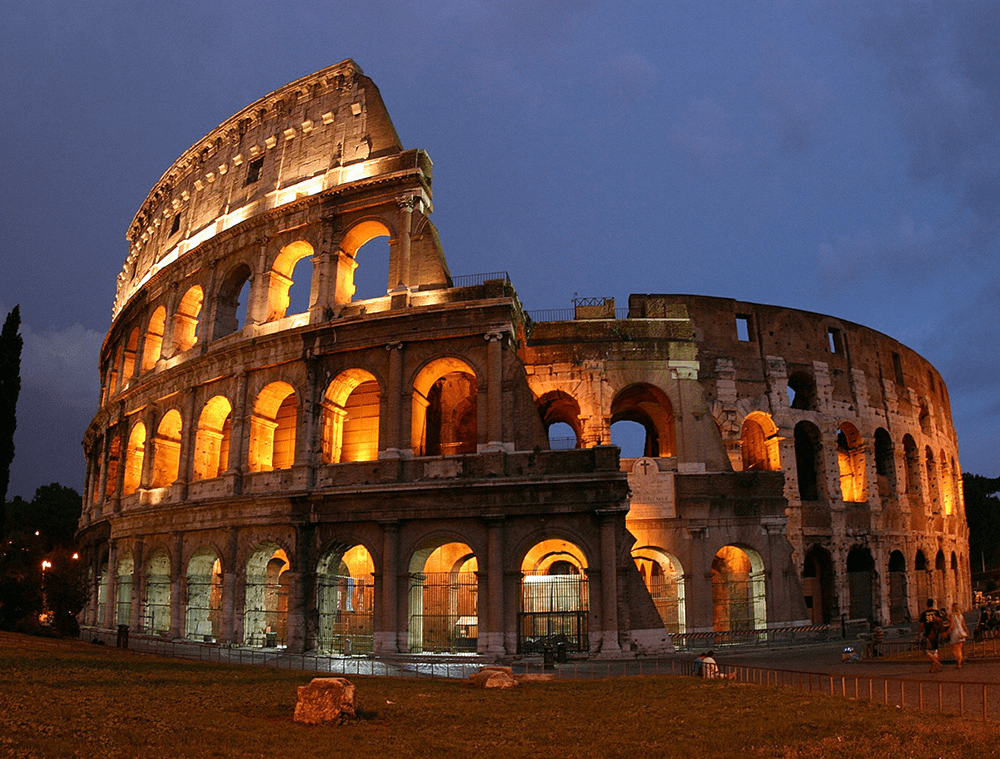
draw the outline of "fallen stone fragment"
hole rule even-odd
[[[483,667],[480,671],[475,673],[470,676],[470,682],[474,687],[486,689],[506,689],[516,687],[518,684],[513,675],[510,667]]]
[[[298,698],[294,714],[294,721],[309,724],[320,724],[328,722],[343,722],[356,716],[356,687],[345,678],[334,677],[332,678],[315,678],[307,685],[298,687]]]

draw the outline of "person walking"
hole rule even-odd
[[[942,623],[938,610],[935,608],[934,599],[930,598],[926,603],[926,607],[919,617],[918,638],[920,644],[931,663],[930,672],[934,673],[942,669],[939,657],[939,642]]]
[[[951,621],[949,640],[953,654],[957,661],[957,668],[962,668],[964,660],[964,642],[969,635],[969,631],[966,625],[961,608],[957,602],[952,604],[950,613]]]

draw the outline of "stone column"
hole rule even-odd
[[[252,274],[250,292],[248,300],[246,319],[247,324],[259,325],[267,321],[269,310],[269,290],[270,280],[268,276],[267,259],[267,238],[260,238],[255,243],[260,246],[257,264]]]
[[[708,529],[706,525],[692,525],[686,528],[691,546],[690,550],[691,564],[688,572],[685,576],[686,588],[685,586],[687,632],[711,632],[714,628],[714,611],[712,599],[712,583],[711,560],[706,554],[706,541]]]
[[[177,353],[175,343],[176,314],[178,305],[178,297],[177,292],[179,286],[177,282],[172,282],[169,286],[169,294],[164,303],[166,311],[161,348],[161,357],[167,359],[174,357]]]
[[[106,593],[106,602],[104,619],[97,623],[107,629],[114,629],[115,624],[117,601],[117,564],[118,560],[117,553],[117,540],[109,540],[109,547],[108,570],[108,583]]]
[[[399,458],[404,444],[401,439],[403,427],[402,421],[403,373],[403,345],[400,341],[386,345],[389,356],[389,362],[386,413],[380,421],[380,458]]]
[[[158,409],[153,405],[144,416],[144,421],[146,433],[144,444],[143,460],[139,485],[137,489],[137,493],[146,488],[150,487],[153,480],[153,474],[156,449],[156,435],[157,431],[154,422],[157,416]]]
[[[238,529],[234,527],[229,530],[224,561],[221,619],[220,643],[231,643],[236,644],[240,642],[236,627],[237,596],[238,536]]]
[[[140,538],[135,542],[134,551],[134,560],[132,580],[132,597],[130,621],[130,627],[133,632],[139,632],[145,603],[145,587],[144,540]],[[141,632],[146,632],[143,626]]]
[[[303,393],[301,406],[303,418],[298,425],[294,463],[306,467],[306,487],[311,488],[315,485],[316,467],[322,463],[321,449],[322,445],[321,434],[317,434],[317,417],[322,413],[322,397],[320,391],[316,357],[311,355],[306,360],[306,383]]]
[[[247,390],[248,380],[246,371],[240,371],[236,378],[236,387],[233,399],[229,467],[228,471],[235,472],[234,487],[234,494],[242,493],[242,475],[247,471],[249,448],[249,417],[252,411],[247,408]]]
[[[487,370],[487,438],[486,451],[499,451],[503,449],[502,388],[503,364],[502,350],[504,334],[500,332],[494,332],[484,335],[488,343]]]
[[[197,395],[196,389],[188,390],[187,419],[182,425],[181,458],[179,463],[177,483],[181,485],[179,498],[183,501],[187,499],[187,486],[193,479],[193,471],[198,420]]]
[[[479,648],[487,654],[501,655],[505,654],[504,641],[504,559],[503,518],[499,516],[486,516],[488,535],[487,560],[487,592],[485,596],[487,601],[485,635],[483,625],[479,630]],[[485,594],[480,591],[479,598],[481,604]],[[482,617],[482,610],[478,611]]]
[[[382,566],[379,599],[377,621],[378,627],[374,633],[374,653],[379,654],[399,653],[398,630],[399,615],[397,586],[398,580],[398,549],[399,539],[397,522],[382,524],[383,535]]]
[[[400,257],[398,269],[398,281],[394,291],[401,291],[408,290],[410,286],[410,258],[412,213],[417,201],[415,196],[407,196],[396,199],[400,210],[399,243]]]
[[[618,613],[616,532],[616,518],[620,512],[599,513],[601,545],[601,607],[602,641],[600,651],[602,655],[621,653],[618,641],[619,624]]]
[[[183,550],[184,542],[183,533],[177,531],[174,536],[173,560],[171,566],[171,620],[169,634],[170,638],[181,638],[184,633],[184,621],[186,586],[186,578],[183,569]]]
[[[313,570],[312,546],[314,529],[311,524],[296,526],[295,566],[284,574],[289,576],[288,619],[288,651],[295,653],[302,653],[309,647],[308,630],[308,618],[315,574]]]

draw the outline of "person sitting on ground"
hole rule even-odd
[[[705,652],[698,654],[694,661],[694,667],[693,672],[696,677],[704,677],[704,661],[707,655]]]
[[[941,622],[938,611],[934,605],[934,599],[927,599],[926,607],[919,617],[918,634],[918,641],[931,663],[930,672],[936,672],[942,669],[938,652],[941,629]]]
[[[703,675],[706,679],[735,679],[735,672],[726,674],[722,672],[714,657],[714,651],[709,650],[704,656],[702,661]]]

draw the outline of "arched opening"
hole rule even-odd
[[[930,512],[934,514],[938,513],[940,509],[939,487],[937,467],[935,465],[934,454],[930,446],[925,446],[925,453],[926,474],[927,482],[927,500],[930,507]]]
[[[367,220],[356,225],[349,230],[341,242],[341,251],[336,288],[335,303],[340,304],[385,296],[397,283],[389,281],[389,244],[390,230],[379,221]]]
[[[252,274],[250,267],[245,264],[240,264],[228,272],[217,291],[216,298],[216,311],[214,328],[212,338],[217,339],[236,332],[242,327],[246,319],[246,305],[249,298],[250,281]]]
[[[423,368],[414,381],[412,399],[412,445],[417,456],[443,456],[476,453],[478,440],[478,391],[475,373],[465,362],[454,358],[442,358],[434,361]]]
[[[272,266],[268,278],[268,315],[266,321],[273,321],[291,314],[303,313],[309,310],[311,288],[313,247],[305,241],[295,241],[281,249]]]
[[[374,606],[375,597],[374,582],[374,563],[371,555],[365,546],[358,544],[353,546],[337,546],[328,550],[318,563],[316,583],[318,620],[319,624],[316,643],[317,649],[325,653],[345,655],[372,653],[373,647]]]
[[[959,602],[959,597],[958,588],[960,587],[959,568],[959,562],[956,553],[952,552],[950,558],[950,573],[948,579],[948,597],[955,602]]]
[[[122,389],[127,388],[135,373],[137,355],[139,338],[139,328],[135,327],[129,334],[124,351],[122,377]]]
[[[465,543],[452,542],[441,544],[430,544],[415,552],[410,560],[408,646],[409,652],[473,652],[477,650],[478,638],[478,561],[471,548]]]
[[[918,420],[921,430],[924,434],[930,435],[933,431],[931,417],[928,405],[926,401],[921,401],[920,403]]]
[[[187,600],[185,614],[185,636],[190,639],[208,642],[219,640],[221,625],[221,604],[223,581],[221,561],[214,550],[207,548],[198,550],[188,562],[187,573]]]
[[[561,643],[565,644],[568,651],[586,651],[590,648],[587,619],[589,607],[588,566],[584,552],[576,545],[560,538],[551,538],[541,541],[528,550],[521,564],[522,588],[518,630],[518,653],[539,653],[546,647]]]
[[[854,425],[845,421],[840,426],[837,439],[838,451],[838,465],[842,500],[846,502],[864,502],[868,501],[865,472],[865,447],[864,440]]]
[[[879,495],[883,497],[894,495],[896,490],[895,467],[893,445],[889,434],[884,428],[877,428],[874,436],[875,452],[875,463]]]
[[[193,480],[211,479],[220,476],[228,469],[229,465],[232,419],[232,406],[225,396],[214,396],[205,405],[199,418],[195,443],[195,456],[193,464]]]
[[[920,463],[918,449],[914,440],[908,433],[903,439],[905,467],[905,482],[906,492],[908,495],[919,496],[921,478]]]
[[[889,604],[890,624],[894,625],[909,622],[908,595],[906,568],[906,562],[904,554],[900,550],[895,550],[890,555],[888,564],[889,580]]]
[[[109,568],[107,555],[103,554],[99,564],[99,574],[97,580],[97,588],[98,594],[96,616],[94,623],[96,627],[104,627],[105,625],[107,606],[109,587]]]
[[[324,463],[335,463],[371,461],[377,460],[379,445],[380,389],[377,381],[371,373],[361,369],[353,369],[340,373],[328,386],[323,398],[322,421],[322,450]]]
[[[107,398],[109,399],[119,390],[118,381],[118,367],[121,361],[121,347],[115,351],[114,357],[108,369],[106,384],[107,390]]]
[[[612,436],[614,440],[614,427],[619,422],[631,422],[639,424],[644,429],[643,457],[675,456],[675,421],[670,399],[659,388],[646,384],[636,384],[625,388],[615,398],[611,405],[611,416]]]
[[[816,402],[816,392],[815,381],[810,373],[803,371],[796,371],[789,376],[786,390],[790,408],[800,410],[814,410]]]
[[[244,639],[246,645],[271,647],[287,645],[288,585],[288,572],[290,565],[286,552],[272,542],[259,545],[247,562],[246,575],[244,624]]]
[[[934,597],[932,578],[932,574],[926,556],[922,550],[918,549],[916,553],[914,563],[916,586],[916,594],[921,609],[926,600]]]
[[[107,461],[107,472],[105,480],[105,497],[113,497],[117,488],[117,484],[118,470],[121,452],[121,438],[119,434],[115,434],[109,445]]]
[[[846,565],[850,596],[850,608],[849,612],[852,619],[866,619],[874,621],[874,600],[873,595],[875,572],[875,564],[868,547],[854,546],[848,554]]]
[[[582,425],[580,421],[580,408],[577,400],[565,392],[558,390],[543,394],[537,401],[537,408],[549,442],[550,449],[561,450],[579,448],[582,444]]]
[[[940,453],[940,473],[941,493],[944,509],[944,513],[949,516],[954,512],[955,498],[952,475],[948,460],[943,449]]]
[[[133,427],[129,436],[125,454],[125,467],[122,490],[122,497],[135,493],[140,486],[142,473],[146,438],[146,430],[143,422],[137,422]]]
[[[667,632],[673,634],[680,634],[686,632],[685,595],[685,584],[682,567],[676,558],[660,548],[644,547],[632,549],[632,556],[647,588]]]
[[[131,625],[132,594],[133,586],[134,561],[131,554],[126,553],[118,558],[115,580],[115,625]]]
[[[201,286],[195,285],[188,290],[181,300],[174,316],[174,344],[176,353],[180,353],[188,350],[196,344],[198,339],[199,317],[201,312],[204,296]]]
[[[755,411],[749,414],[742,425],[741,434],[741,445],[742,467],[743,471],[781,471],[778,430],[769,414]]]
[[[948,589],[945,554],[942,549],[939,549],[935,557],[935,563],[933,585],[934,595],[938,602],[938,606],[942,607],[946,606],[948,595]]]
[[[148,323],[144,341],[142,365],[141,370],[145,372],[154,368],[161,355],[166,316],[166,310],[164,306],[159,306],[154,311]]]
[[[156,488],[169,486],[178,479],[179,470],[182,423],[180,412],[174,409],[165,414],[158,427],[153,446],[154,450],[153,470],[151,487]]]
[[[817,427],[810,422],[799,422],[794,429],[794,439],[799,497],[802,501],[819,501],[823,496],[821,471],[822,457],[822,445],[820,433]]]
[[[713,626],[716,632],[763,629],[766,625],[766,611],[764,565],[758,553],[750,549],[743,549],[733,545],[727,545],[718,550],[712,562]]]
[[[146,573],[145,602],[143,608],[143,616],[140,626],[140,632],[155,635],[165,635],[170,631],[171,584],[170,580],[171,568],[170,558],[163,550],[153,552],[146,564]]]
[[[835,590],[833,562],[828,551],[819,545],[814,545],[805,556],[802,574],[803,593],[806,607],[809,613],[813,625],[828,624],[838,615],[837,602]]]
[[[287,383],[279,381],[268,384],[256,397],[250,423],[249,458],[248,466],[251,472],[264,472],[292,467],[294,462],[297,416],[297,397],[293,388]]]

